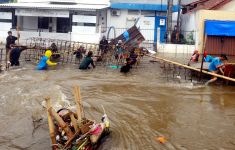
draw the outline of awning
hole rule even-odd
[[[111,3],[111,6],[110,7],[114,9],[122,9],[137,10],[147,10],[151,11],[149,10],[156,11],[167,11],[167,5],[163,4],[162,5],[160,4],[149,4],[133,3]],[[179,5],[174,5],[173,8],[173,12],[177,12],[179,7],[177,6]]]
[[[23,8],[40,9],[49,9],[66,10],[82,10],[87,11],[103,9],[109,7],[109,5],[103,4],[86,4],[82,3],[67,5],[56,4],[44,3],[9,3],[5,4],[0,4],[0,8]]]
[[[205,32],[207,35],[216,36],[235,36],[235,21],[224,21],[210,20],[206,20],[205,23]]]

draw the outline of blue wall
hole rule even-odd
[[[137,10],[148,10],[152,11],[150,10],[155,11],[167,11],[167,5],[155,4],[147,4],[131,3],[111,3],[110,9],[111,8],[118,9],[122,9]],[[174,5],[173,7],[173,11],[176,12],[177,12],[179,7],[177,6],[179,5]]]
[[[165,43],[165,39],[166,29],[166,22],[167,24],[166,16],[155,16],[155,27],[154,38],[154,42],[157,42],[157,28],[161,27],[160,28],[160,41],[161,43]],[[160,19],[165,19],[165,25],[160,25]]]
[[[9,0],[0,0],[0,3],[9,3],[11,1]]]

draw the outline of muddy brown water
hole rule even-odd
[[[164,77],[164,73],[157,63],[152,63],[144,62],[138,68],[134,68],[128,75],[119,74],[119,70],[110,69],[101,66],[87,71],[81,71],[74,65],[59,67],[46,71],[36,71],[33,65],[28,63],[23,62],[21,67],[0,74],[0,89],[1,93],[0,98],[0,150],[50,150],[50,142],[46,113],[43,107],[43,101],[45,96],[50,96],[54,106],[57,110],[61,107],[74,107],[72,91],[72,85],[80,85],[82,97],[86,117],[99,121],[103,113],[101,105],[103,105],[110,119],[112,133],[105,140],[99,149],[104,150],[170,150],[174,149],[185,150],[235,150],[235,87],[218,85],[210,86],[206,86],[185,81],[180,82],[168,81]],[[154,139],[159,136],[166,136],[168,144],[161,144]]]

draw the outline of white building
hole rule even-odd
[[[49,0],[34,0],[34,3],[30,0],[19,0],[19,3],[14,3],[0,4],[0,37],[1,41],[4,41],[7,35],[7,30],[15,30],[18,25],[21,35],[21,41],[30,37],[39,36],[47,38],[53,38],[58,39],[71,40],[83,42],[88,42],[97,43],[100,38],[100,29],[102,25],[106,25],[106,10],[109,6],[109,1],[105,0],[94,1],[88,0]]]
[[[167,19],[167,0],[134,0],[136,1],[130,0],[111,0],[111,4],[109,9],[107,11],[107,28],[112,27],[114,27],[116,32],[116,36],[120,35],[122,33],[127,29],[136,24],[140,29],[141,32],[145,38],[147,42],[156,44],[157,40],[163,43],[165,42],[165,38]],[[178,11],[178,0],[174,0],[173,3],[174,1],[173,11],[176,12]],[[113,38],[114,37],[114,33],[111,29],[110,33],[109,38]],[[102,32],[106,34],[108,33],[107,29],[103,29]],[[159,39],[156,38],[159,33]],[[157,32],[159,31],[160,33]]]

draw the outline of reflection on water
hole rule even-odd
[[[202,149],[226,149],[231,150],[235,148],[235,114],[234,87],[215,86],[205,87],[202,85],[195,86],[190,82],[168,82],[162,75],[162,71],[157,63],[151,64],[145,61],[138,68],[134,68],[130,74],[126,75],[120,74],[118,70],[109,69],[99,66],[95,70],[81,71],[76,69],[76,66],[65,66],[61,68],[57,68],[47,71],[36,71],[32,65],[28,64],[23,64],[24,68],[15,69],[0,75],[0,107],[1,111],[0,116],[0,144],[0,150],[41,150],[50,149],[50,141],[47,122],[46,113],[43,107],[43,97],[50,96],[54,105],[57,109],[62,106],[70,107],[74,105],[72,91],[72,86],[78,84],[81,88],[82,98],[85,110],[85,115],[89,118],[99,121],[102,114],[101,104],[103,105],[111,121],[112,133],[104,142],[100,149],[105,150],[132,149],[147,150],[156,149],[158,150],[179,149],[197,150]],[[154,139],[161,135],[165,136],[169,141],[168,145],[162,145]]]

